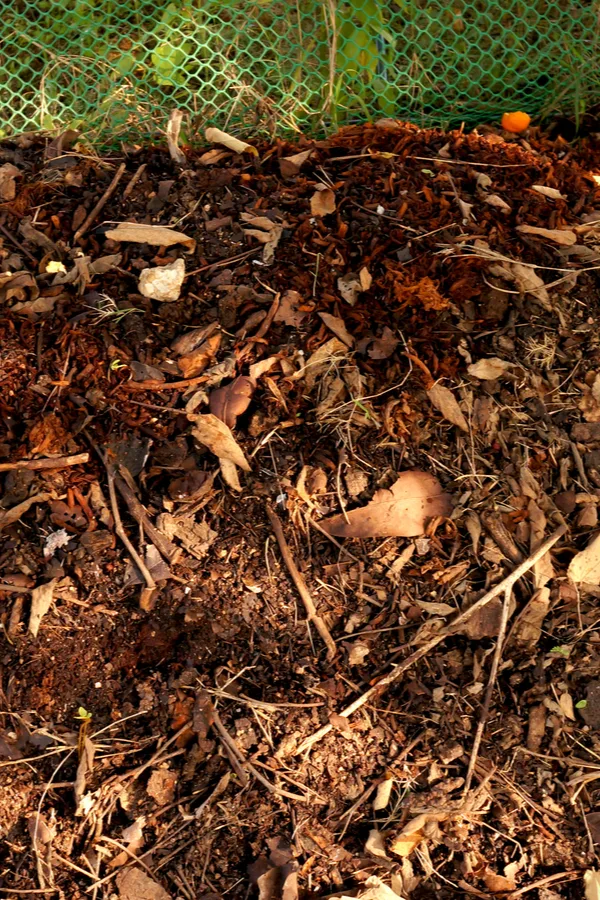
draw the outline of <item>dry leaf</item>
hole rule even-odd
[[[531,293],[545,309],[551,309],[550,299],[544,282],[541,277],[536,274],[533,268],[520,263],[510,263],[510,272],[519,289],[523,293]]]
[[[400,834],[395,839],[390,848],[393,853],[402,857],[407,856],[424,840],[426,828],[430,831],[435,828],[438,822],[443,821],[447,818],[447,813],[423,813],[406,823]]]
[[[350,348],[354,346],[354,339],[347,330],[344,322],[342,318],[334,316],[325,312],[320,312],[318,314],[326,326],[345,344]]]
[[[394,778],[387,778],[378,785],[376,795],[373,804],[373,810],[378,811],[384,809],[388,806],[394,782]]]
[[[191,378],[201,374],[214,359],[221,345],[222,339],[222,332],[217,331],[190,353],[182,355],[177,361],[177,366],[185,378]]]
[[[452,510],[452,502],[450,496],[444,492],[438,480],[429,473],[417,470],[410,470],[401,473],[391,488],[378,490],[366,506],[347,512],[346,516],[340,515],[322,521],[321,526],[329,534],[340,537],[356,537],[361,538],[402,536],[407,537],[423,535],[428,519],[434,516],[449,516]]]
[[[226,386],[213,390],[210,395],[210,411],[222,421],[231,429],[235,428],[238,416],[242,415],[247,410],[256,386],[253,380],[246,376],[240,376]]]
[[[9,162],[0,167],[0,201],[11,201],[15,199],[16,195],[16,178],[21,176],[20,170]]]
[[[32,506],[38,503],[42,503],[54,498],[54,494],[48,492],[36,494],[32,496],[13,507],[6,510],[0,510],[0,531],[8,526],[13,524],[18,521]]]
[[[456,613],[456,608],[450,604],[439,602],[433,602],[423,601],[415,598],[414,602],[416,605],[432,615],[436,615],[447,616]]]
[[[516,885],[514,879],[509,877],[499,875],[488,867],[486,867],[482,876],[486,886],[491,893],[498,893],[515,890]]]
[[[569,580],[575,584],[586,583],[597,586],[600,585],[600,532],[590,542],[584,550],[576,554],[571,561],[567,572]]]
[[[452,392],[447,388],[436,382],[427,392],[429,398],[433,406],[440,411],[445,419],[465,432],[469,431],[467,422]]]
[[[82,815],[82,802],[84,795],[87,782],[87,775],[92,772],[96,747],[93,742],[89,737],[85,737],[77,768],[73,787],[76,806],[75,815]]]
[[[371,829],[364,848],[366,852],[378,857],[389,859],[386,851],[384,839],[381,833],[376,829]]]
[[[573,721],[576,719],[572,696],[567,692],[563,692],[559,698],[559,707],[563,716]]]
[[[511,211],[512,207],[497,194],[486,194],[484,198],[485,202],[489,205],[507,212]]]
[[[558,190],[554,188],[548,187],[544,185],[532,185],[531,188],[535,191],[550,199],[559,200],[566,200],[567,198]]]
[[[54,590],[58,580],[59,579],[55,578],[50,581],[32,590],[31,595],[31,607],[28,628],[30,634],[35,638],[37,636],[42,618],[48,611],[52,603],[54,596]]]
[[[346,895],[332,895],[340,898],[338,900],[367,900],[403,900],[400,894],[384,883],[376,876],[370,876],[364,883],[367,890],[362,890],[357,894],[353,893],[352,896]],[[394,875],[392,875],[392,885],[394,882]]]
[[[512,368],[513,364],[498,358],[494,357],[482,359],[468,366],[467,370],[470,375],[481,380],[494,380],[499,378]]]
[[[585,900],[600,900],[600,871],[593,869],[585,870],[583,877],[585,892]]]
[[[264,244],[263,255],[263,261],[265,265],[269,265],[273,262],[276,248],[280,240],[283,233],[283,226],[273,221],[265,216],[254,216],[248,213],[241,213],[241,219],[253,227],[244,229],[244,234],[255,238]]]
[[[198,161],[201,165],[206,166],[215,165],[223,159],[229,157],[229,153],[227,150],[214,148],[202,154],[198,159]]]
[[[223,131],[214,127],[209,127],[205,129],[205,139],[211,143],[217,143],[221,144],[234,152],[240,154],[246,152],[258,157],[258,152],[255,147],[246,142],[232,136]]]
[[[349,305],[354,306],[358,299],[359,294],[367,290],[370,285],[372,280],[367,270],[364,267],[359,274],[351,272],[338,278],[337,285],[339,291],[342,297]]]
[[[295,378],[299,377],[301,374],[305,374],[305,390],[308,394],[325,370],[331,368],[333,363],[337,361],[341,362],[348,354],[348,347],[341,341],[338,338],[334,337],[321,346],[309,357],[300,373],[296,374]]]
[[[394,332],[388,326],[384,326],[382,336],[373,340],[367,352],[369,357],[374,360],[387,359],[394,353],[400,340],[394,336]]]
[[[536,646],[541,636],[543,623],[549,609],[550,601],[550,592],[548,588],[543,587],[536,591],[516,621],[513,634],[515,641],[525,647],[531,648]]]
[[[576,243],[577,239],[576,235],[573,230],[567,229],[549,229],[525,225],[519,225],[516,230],[522,233],[549,239],[562,246],[571,246]]]
[[[260,378],[260,377],[268,372],[279,362],[279,358],[276,356],[272,356],[261,360],[249,366],[249,376],[253,382],[257,382]]]
[[[192,251],[195,247],[195,240],[182,233],[162,225],[152,225],[123,222],[118,224],[116,228],[111,228],[105,232],[105,236],[114,241],[145,243],[155,246],[169,247],[176,244],[182,244]]]
[[[310,203],[311,213],[314,216],[323,216],[331,214],[336,210],[336,200],[334,191],[322,184],[316,186],[315,193],[312,195]]]
[[[313,148],[287,157],[283,157],[279,161],[280,170],[282,177],[292,177],[298,174],[302,165],[313,155]]]
[[[116,882],[119,892],[119,896],[120,900],[171,900],[171,896],[164,890],[160,884],[150,877],[140,868],[133,866],[125,869],[118,874],[116,878]]]
[[[301,311],[298,307],[304,302],[301,296],[296,290],[287,290],[282,296],[278,307],[274,317],[275,322],[282,322],[291,327],[296,327],[300,326],[308,313],[305,311]]]
[[[183,111],[177,109],[173,109],[170,114],[167,125],[166,131],[167,143],[170,156],[178,165],[185,165],[187,161],[185,154],[179,149],[179,139],[183,115]]]
[[[227,425],[213,414],[209,413],[196,416],[192,433],[194,437],[220,459],[228,459],[243,470],[248,472],[251,468],[241,448],[236,441]]]

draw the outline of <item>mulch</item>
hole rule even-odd
[[[177,163],[166,149],[129,146],[102,158],[72,132],[53,140],[29,134],[0,144],[0,471],[4,480],[0,509],[0,782],[1,889],[3,896],[202,898],[257,896],[269,900],[360,894],[369,884],[375,899],[437,897],[582,897],[584,872],[595,865],[600,833],[597,783],[600,721],[600,562],[578,579],[572,562],[598,532],[600,493],[600,149],[593,135],[576,146],[532,128],[525,139],[485,130],[447,133],[389,122],[345,129],[327,140],[263,143],[240,155],[222,147],[190,151]],[[412,470],[428,474],[444,497],[444,514],[429,516],[409,500],[390,535],[377,520],[365,534],[364,506]],[[179,261],[186,266],[178,300],[163,303],[141,292],[148,273]],[[171,227],[186,237],[171,246],[114,239],[122,222]],[[559,528],[556,543],[505,595],[496,587]],[[489,591],[500,593],[457,628],[453,620]],[[503,611],[509,616],[501,652],[493,662]],[[345,537],[349,521],[358,522],[360,537]]]

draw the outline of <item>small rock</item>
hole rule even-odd
[[[119,873],[116,879],[120,900],[171,900],[170,895],[164,890],[160,884],[148,876],[142,869],[135,867],[130,867]]]
[[[174,302],[178,300],[185,275],[185,264],[182,259],[178,259],[173,262],[164,266],[160,266],[146,269],[141,272],[138,284],[140,292],[143,296],[163,302]]]
[[[600,730],[600,682],[596,681],[588,684],[586,692],[586,706],[578,710],[586,723],[589,727],[595,730]]]
[[[146,790],[149,796],[151,797],[161,806],[171,803],[173,801],[177,779],[176,774],[170,771],[157,769],[153,771],[149,779]]]

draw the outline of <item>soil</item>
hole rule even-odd
[[[541,134],[445,133],[391,122],[345,130],[325,141],[278,142],[239,154],[222,148],[187,151],[179,163],[165,150],[128,146],[103,159],[72,133],[53,140],[30,135],[0,144],[0,474],[0,642],[1,896],[203,898],[367,896],[374,898],[529,897],[544,900],[584,896],[583,873],[595,867],[599,840],[600,562],[578,556],[598,532],[600,493],[600,225],[600,147],[593,134],[577,145]],[[375,512],[367,537],[343,537],[351,522],[364,536],[366,504],[414,469],[436,477],[445,513],[433,516],[411,493],[388,532]],[[187,271],[178,300],[162,303],[141,294],[140,274],[181,259]],[[562,526],[551,551],[458,628],[452,621],[491,590]],[[122,222],[169,226],[193,241],[169,246],[114,239]],[[493,661],[505,605],[509,618],[494,676]],[[280,520],[290,556],[286,562],[268,510]],[[294,579],[295,565],[316,608],[308,611]],[[341,712],[379,684],[354,713]],[[87,226],[83,222],[109,190],[109,197]],[[327,520],[342,515],[337,538]]]

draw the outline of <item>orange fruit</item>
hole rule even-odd
[[[516,112],[504,113],[501,122],[502,128],[513,133],[519,133],[525,131],[529,126],[532,118],[526,113],[517,110]]]

